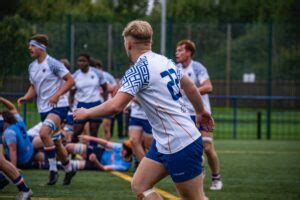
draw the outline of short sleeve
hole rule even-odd
[[[14,113],[14,116],[18,122],[23,122],[23,118],[19,115],[21,114],[16,113],[15,115]]]
[[[102,85],[106,83],[107,81],[105,77],[103,72],[97,69],[94,69],[94,70],[96,74],[99,79],[99,85]]]
[[[121,87],[119,91],[127,93],[133,96],[134,96],[141,90],[147,87],[149,83],[149,79],[150,79],[148,67],[148,62],[146,57],[142,57],[144,58],[140,58],[138,62],[133,66],[128,69],[125,74],[121,80]]]
[[[4,134],[4,138],[6,139],[4,139],[6,144],[8,145],[12,144],[16,144],[17,142],[16,134],[15,131],[14,131],[10,129],[6,130],[5,129],[3,136]]]
[[[203,84],[203,82],[210,79],[207,69],[201,64],[200,65],[197,75],[197,79],[198,79],[200,84]]]
[[[62,78],[69,73],[69,70],[63,65],[64,64],[52,58],[49,58],[48,60],[48,64],[50,68],[51,71],[57,76],[61,78]]]

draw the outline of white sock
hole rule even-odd
[[[49,170],[52,171],[57,171],[55,172],[59,171],[57,169],[57,162],[55,158],[51,158],[53,159],[48,159],[49,163]]]

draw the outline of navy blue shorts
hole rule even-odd
[[[84,108],[88,109],[99,105],[101,104],[101,101],[95,101],[97,102],[86,103],[82,102],[78,102],[77,107],[78,108]],[[79,120],[74,121],[75,124],[83,124],[87,122],[95,122],[100,123],[102,122],[102,118],[89,118],[91,119]]]
[[[129,120],[129,129],[131,125],[131,127],[138,127],[142,128],[144,132],[148,134],[152,134],[152,128],[148,120],[141,119],[133,117],[130,117]]]
[[[51,114],[56,114],[61,120],[61,122],[65,122],[66,121],[69,109],[69,107],[55,107],[50,110],[51,111],[40,113],[40,117],[42,122],[47,118],[48,114],[53,113]]]
[[[195,124],[196,126],[196,116],[193,115],[189,117],[191,117],[191,118]],[[200,127],[195,126],[199,129],[197,130],[201,131],[205,129],[203,127],[201,124]]]
[[[176,183],[178,183],[193,179],[202,173],[202,160],[203,146],[202,139],[200,136],[198,139],[180,151],[173,154],[165,154],[159,153],[156,147],[156,141],[154,140],[150,149],[146,155],[147,158],[151,159],[160,163],[165,167],[172,179]]]
[[[71,114],[69,114],[67,115],[66,124],[71,125],[75,124],[74,123],[73,115]]]

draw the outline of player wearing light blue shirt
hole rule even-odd
[[[34,151],[33,146],[28,135],[26,130],[26,126],[23,120],[19,114],[14,114],[15,120],[16,118],[16,123],[13,123],[9,124],[9,126],[5,128],[3,135],[5,147],[5,153],[6,157],[14,163],[15,162],[14,157],[12,160],[12,156],[16,156],[16,164],[20,166],[25,165],[30,162],[33,158]],[[5,122],[5,117],[10,113],[3,113],[4,119]],[[13,155],[15,152],[16,149],[16,155]]]
[[[110,100],[97,107],[90,109],[79,109],[74,112],[74,119],[83,119],[96,116],[100,117],[117,113],[123,110],[132,99],[136,97],[144,109],[151,125],[154,141],[149,151],[140,163],[135,173],[131,184],[132,190],[138,199],[161,199],[160,195],[153,189],[154,185],[169,174],[171,177],[182,199],[197,199],[201,200],[205,199],[203,188],[202,165],[202,142],[201,135],[191,119],[182,99],[181,88],[189,98],[195,109],[198,123],[202,122],[206,130],[212,130],[214,124],[210,114],[205,111],[200,93],[198,93],[194,83],[179,71],[174,63],[164,56],[151,52],[153,30],[150,24],[146,21],[134,20],[128,24],[123,31],[124,44],[127,55],[134,64],[134,66],[128,69],[122,79],[121,83],[121,87],[116,95]]]
[[[92,136],[83,135],[79,137],[85,141],[89,142],[93,141],[97,143],[99,146],[94,146],[78,143],[73,143],[67,144],[66,148],[69,153],[82,155],[86,160],[72,160],[72,164],[74,168],[79,169],[88,169],[86,170],[97,169],[107,171],[113,170],[118,171],[128,171],[131,167],[132,155],[131,144],[129,140],[124,141],[123,143],[119,143],[111,142],[101,138],[92,137]]]
[[[16,158],[14,165],[10,162],[6,160],[4,156],[3,147],[3,133],[4,127],[5,127],[9,126],[9,122],[13,122],[18,123],[13,114],[17,114],[17,111],[14,105],[8,100],[2,97],[0,97],[0,102],[3,103],[8,110],[5,110],[1,112],[0,119],[0,190],[10,183],[9,182],[1,172],[3,171],[6,175],[17,187],[19,191],[19,192],[16,199],[19,200],[29,199],[32,195],[33,193],[30,189],[26,184],[22,176],[16,167]],[[21,127],[22,126],[24,125],[20,123]],[[2,115],[3,113],[4,117]]]

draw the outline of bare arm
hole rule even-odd
[[[17,151],[16,144],[14,143],[8,145],[9,150],[10,158],[9,158],[11,163],[15,166],[17,166]]]
[[[187,76],[183,76],[183,77],[181,80],[181,86],[184,91],[184,92],[192,104],[194,108],[196,113],[201,113],[205,110],[204,109],[202,98],[195,85]]]
[[[210,115],[207,111],[205,111],[203,103],[202,98],[196,87],[192,81],[186,76],[183,76],[182,80],[181,78],[181,86],[185,93],[188,98],[192,104],[195,110],[196,114],[196,121],[197,125],[200,125],[201,124],[206,131],[212,132],[214,127],[214,122]]]
[[[65,82],[63,86],[64,87],[62,87],[53,95],[49,101],[49,104],[52,105],[56,105],[58,101],[60,96],[64,94],[72,88],[74,84],[74,81],[72,75],[69,73],[67,74],[63,77],[63,79]]]
[[[213,91],[213,87],[210,80],[208,80],[210,79],[206,80],[202,83],[200,87],[198,87],[198,91],[199,91],[201,95],[207,94],[212,92]]]
[[[2,97],[0,97],[0,102],[2,102],[7,109],[14,114],[18,113],[18,112],[14,104],[8,100]]]
[[[89,141],[94,141],[101,145],[105,148],[107,148],[111,149],[112,147],[112,142],[110,142],[104,139],[91,136],[85,135],[79,135],[78,137],[84,140]]]
[[[98,106],[88,109],[80,108],[74,111],[74,119],[77,120],[91,118],[102,117],[116,114],[123,111],[123,110],[127,105],[134,97],[131,95],[123,92],[119,92],[111,99]]]
[[[90,161],[94,163],[97,168],[104,171],[112,171],[113,169],[113,167],[109,165],[104,165],[100,163],[95,154],[91,154],[89,158]]]
[[[33,85],[31,84],[29,88],[24,96],[19,98],[17,101],[18,102],[18,106],[21,106],[24,102],[29,100],[36,96],[36,91]]]

